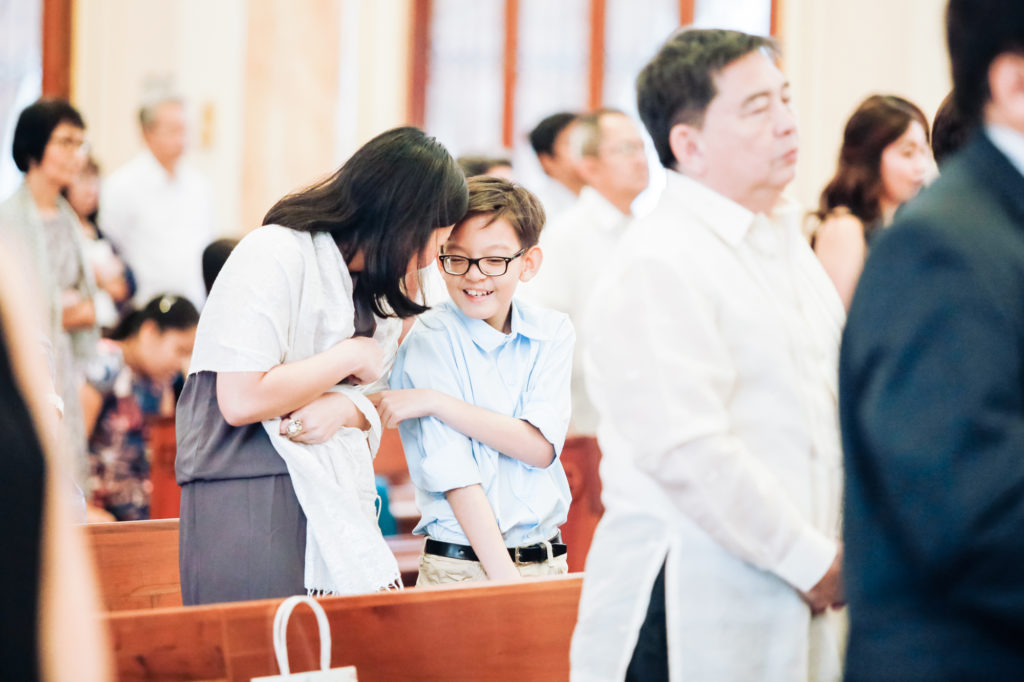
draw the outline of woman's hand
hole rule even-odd
[[[353,369],[348,377],[353,383],[362,385],[372,383],[381,377],[384,371],[384,352],[380,345],[373,339],[369,337],[352,337],[338,343],[330,351],[335,353],[343,354]]]
[[[379,399],[375,400],[383,428],[396,428],[403,420],[435,415],[441,408],[445,395],[432,389],[406,389],[384,391],[378,394]]]
[[[330,392],[324,394],[307,405],[282,418],[280,425],[280,435],[288,436],[289,427],[295,422],[301,422],[302,428],[293,436],[289,436],[292,441],[305,444],[319,444],[327,441],[343,427],[351,427],[367,430],[369,425],[365,417],[349,397],[339,393]]]

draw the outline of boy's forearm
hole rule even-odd
[[[433,415],[451,428],[504,454],[536,467],[547,467],[555,458],[554,447],[535,426],[524,420],[508,416],[470,404],[446,394],[438,393]]]
[[[495,517],[481,485],[476,484],[454,489],[444,493],[456,518],[490,580],[509,580],[518,579],[519,575],[509,555]]]

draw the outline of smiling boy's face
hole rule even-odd
[[[540,248],[535,245],[510,262],[506,273],[498,276],[484,275],[477,265],[471,265],[464,275],[452,275],[441,268],[449,294],[454,302],[468,317],[484,320],[498,331],[510,333],[511,302],[518,283],[532,278],[540,267],[541,255]],[[517,254],[522,248],[516,232],[508,222],[500,218],[490,223],[492,216],[484,214],[473,217],[455,226],[443,248],[443,254],[470,258],[501,257],[508,258]]]

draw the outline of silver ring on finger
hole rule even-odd
[[[294,438],[298,436],[303,432],[304,426],[302,420],[298,419],[292,419],[286,428],[286,433],[288,438]]]

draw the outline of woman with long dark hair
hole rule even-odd
[[[407,276],[436,259],[437,243],[466,210],[467,190],[463,173],[442,145],[415,128],[399,128],[381,134],[359,149],[336,173],[316,185],[280,200],[266,215],[263,226],[251,232],[235,248],[215,282],[201,316],[190,370],[177,410],[178,448],[176,474],[182,486],[180,555],[183,598],[186,604],[276,597],[305,592],[354,593],[386,588],[398,580],[397,568],[375,524],[371,450],[381,425],[363,391],[384,375],[402,326],[399,320],[425,311],[406,288]]]
[[[932,163],[929,145],[928,121],[917,106],[903,98],[891,95],[873,95],[862,102],[846,124],[836,173],[822,192],[817,217],[821,222],[813,233],[812,246],[836,287],[844,304],[848,308],[867,253],[867,245],[875,231],[889,224],[898,207],[915,196],[923,185]]]

